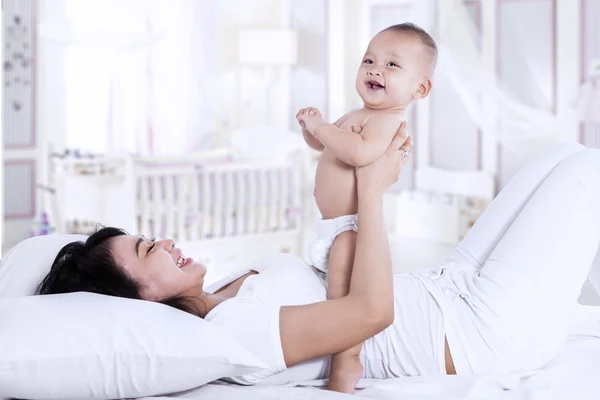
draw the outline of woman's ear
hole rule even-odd
[[[416,91],[413,94],[413,98],[417,100],[427,97],[430,92],[432,87],[432,83],[430,79],[428,78],[424,78],[419,84]]]

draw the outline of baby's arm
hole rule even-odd
[[[381,114],[370,117],[363,127],[360,136],[354,132],[342,130],[335,125],[326,123],[319,112],[313,108],[308,108],[300,111],[297,115],[297,119],[304,130],[314,135],[321,145],[327,148],[340,160],[352,166],[358,167],[369,165],[377,159],[384,153],[403,119],[399,116],[391,114]]]
[[[314,136],[308,131],[307,130],[303,128],[302,130],[302,134],[306,143],[308,144],[308,146],[314,150],[319,151],[323,151],[324,147],[322,143]]]
[[[324,147],[328,148],[338,159],[352,166],[359,167],[369,165],[379,158],[385,151],[388,147],[402,120],[394,115],[377,115],[369,118],[363,127],[360,135],[355,133],[342,130],[333,125],[324,123],[317,126],[314,132],[316,137]]]

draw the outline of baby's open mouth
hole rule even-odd
[[[386,87],[376,81],[374,81],[370,80],[372,81],[367,81],[367,87],[372,90],[376,90],[383,89]]]

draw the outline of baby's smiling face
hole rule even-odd
[[[405,110],[413,100],[426,97],[431,87],[430,75],[432,71],[431,58],[425,46],[417,36],[410,33],[391,31],[379,32],[371,41],[364,56],[357,75],[356,84],[357,91],[367,108],[381,110]]]

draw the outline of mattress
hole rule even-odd
[[[242,386],[216,382],[185,392],[159,397],[149,397],[144,399],[189,399],[206,400],[229,399],[263,400],[276,399],[315,399],[319,400],[368,399],[386,400],[409,399],[436,400],[471,399],[502,400],[526,400],[600,399],[600,337],[597,329],[593,334],[589,333],[571,336],[558,356],[545,368],[533,374],[519,375],[442,376],[438,377],[412,377],[382,380],[362,379],[354,396],[347,395],[324,390],[327,381],[309,381],[287,386]]]

